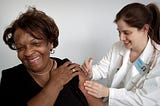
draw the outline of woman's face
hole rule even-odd
[[[27,69],[31,70],[35,72],[41,72],[39,71],[49,70],[50,66],[49,67],[50,63],[49,65],[50,59],[50,49],[54,48],[52,47],[54,46],[50,43],[47,43],[47,41],[43,40],[36,39],[28,33],[27,33],[21,29],[17,29],[14,34],[14,40],[16,45],[18,58],[22,61],[22,62],[27,68]]]
[[[131,27],[125,22],[121,19],[117,22],[117,25],[119,33],[120,40],[123,42],[126,48],[131,49],[137,48],[144,42],[142,41],[146,41],[145,39],[147,38],[147,34],[145,30],[143,29],[145,28],[140,29],[140,30],[135,27]]]

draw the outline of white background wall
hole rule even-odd
[[[134,2],[139,2],[147,4],[151,2],[157,3],[159,6],[160,2],[159,0],[0,0],[0,73],[4,69],[11,67],[20,63],[17,57],[16,52],[11,50],[4,44],[2,36],[5,29],[11,22],[16,19],[21,12],[25,12],[28,6],[34,6],[38,9],[43,11],[54,19],[59,28],[60,32],[59,41],[59,45],[56,49],[54,56],[61,58],[65,58],[66,57],[73,61],[77,63],[82,64],[84,60],[89,58],[90,56],[94,57],[94,64],[101,59],[103,55],[105,55],[107,50],[110,48],[113,43],[119,40],[117,31],[116,26],[113,22],[115,18],[116,13],[124,6],[129,3]],[[0,76],[1,78],[1,73]]]

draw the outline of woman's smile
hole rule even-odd
[[[28,59],[28,63],[31,64],[37,64],[39,62],[40,58],[41,57],[34,57],[36,58]]]

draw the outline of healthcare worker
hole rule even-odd
[[[91,64],[93,59],[91,58],[85,61],[82,67],[86,74],[88,78],[92,79],[85,82],[84,84],[85,88],[89,94],[98,98],[103,98],[104,102],[107,101],[109,106],[160,106],[160,52],[160,12],[158,8],[155,4],[151,3],[147,5],[142,4],[138,3],[132,3],[127,5],[119,11],[114,22],[117,24],[117,28],[119,35],[120,41],[115,43],[106,55],[102,59],[98,64],[92,66]],[[107,82],[107,87],[99,83],[94,81],[95,80],[106,78]]]

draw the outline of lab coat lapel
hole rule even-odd
[[[125,77],[126,73],[127,75],[128,69],[127,71],[128,67],[129,56],[130,50],[128,49],[123,49],[122,51],[121,49],[120,56],[121,54],[123,61],[122,59],[122,63],[119,64],[123,64],[119,67],[119,70],[115,73],[111,86],[111,87],[115,88],[113,87],[120,87],[122,82]]]

